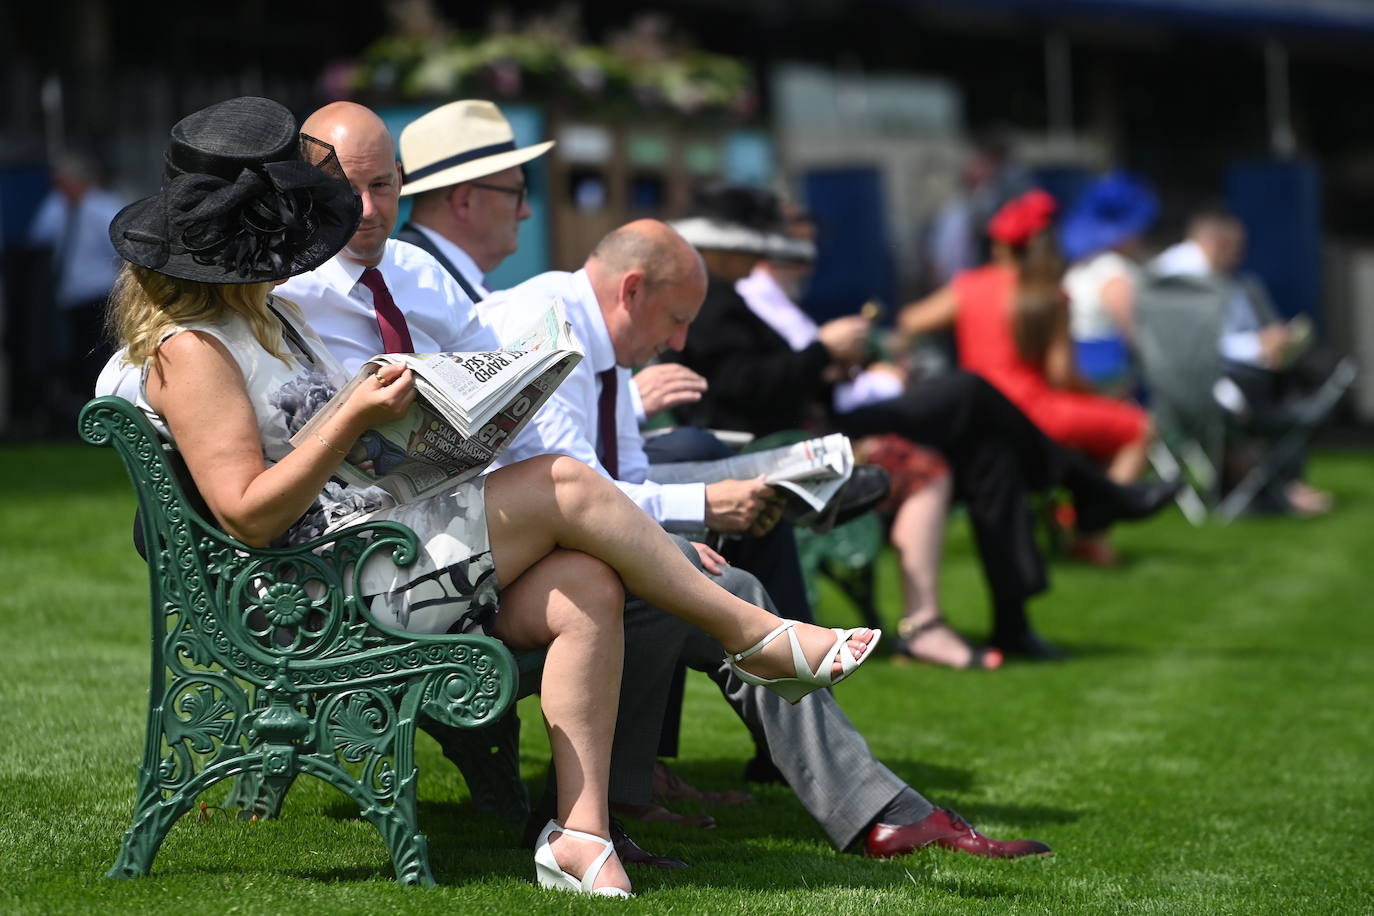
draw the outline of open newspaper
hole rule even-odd
[[[831,434],[790,445],[708,461],[678,462],[650,465],[648,479],[660,483],[716,482],[722,480],[746,480],[764,476],[766,483],[789,494],[787,518],[795,524],[826,530],[834,520],[832,500],[851,476],[855,462],[849,438],[841,434]]]
[[[310,439],[357,387],[384,365],[400,365],[412,370],[418,397],[404,418],[369,430],[358,439],[337,471],[338,478],[358,486],[380,486],[401,502],[408,502],[478,476],[505,446],[514,438],[583,357],[558,298],[521,334],[510,348],[486,352],[375,355],[291,440],[295,446]]]

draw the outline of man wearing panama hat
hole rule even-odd
[[[425,250],[439,260],[475,303],[489,295],[484,276],[517,250],[519,223],[531,216],[524,165],[541,156],[554,146],[554,140],[517,148],[512,129],[495,104],[482,100],[460,100],[438,107],[408,125],[401,133],[399,145],[403,172],[401,195],[414,197],[412,216],[396,236]]]

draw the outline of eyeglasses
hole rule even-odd
[[[529,186],[525,184],[514,187],[474,181],[469,183],[474,187],[515,195],[517,210],[524,206],[529,196]]]

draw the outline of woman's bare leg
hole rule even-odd
[[[897,551],[902,572],[905,617],[918,626],[939,616],[939,575],[951,487],[950,475],[944,474],[924,484],[921,489],[904,500],[894,517],[890,531],[890,539]]]
[[[778,624],[779,617],[727,593],[690,564],[658,525],[605,478],[584,464],[564,456],[542,456],[510,465],[488,475],[486,486],[486,517],[497,575],[501,582],[515,581],[530,566],[557,547],[581,551],[603,561],[617,571],[627,590],[708,633],[732,653],[751,647]],[[762,677],[792,676],[794,672],[787,640],[775,640],[766,650],[748,660],[748,671]],[[835,639],[826,628],[801,624],[797,633],[810,664],[817,665]],[[849,644],[856,657],[860,657],[872,636],[865,632]]]
[[[1141,434],[1138,438],[1122,447],[1113,457],[1107,467],[1106,474],[1113,482],[1123,485],[1134,483],[1144,471],[1148,463],[1149,449],[1155,438],[1153,423],[1148,418]]]
[[[546,647],[541,703],[557,776],[558,822],[565,827],[609,839],[608,776],[623,662],[623,591],[618,576],[609,566],[585,554],[558,549],[541,559],[501,591],[501,607],[490,632],[515,649]],[[592,843],[557,834],[551,844],[560,868],[581,878],[601,850]],[[595,886],[614,886],[629,890],[631,885],[618,858],[613,854],[599,872]]]
[[[968,666],[974,655],[974,649],[943,620],[939,600],[939,575],[952,483],[950,475],[946,474],[930,481],[903,502],[894,517],[889,538],[897,551],[902,572],[905,614],[899,631],[906,652],[912,657],[926,662],[959,668]]]

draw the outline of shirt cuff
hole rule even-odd
[[[1231,332],[1223,335],[1221,341],[1221,355],[1229,360],[1245,364],[1255,365],[1259,363],[1262,353],[1259,334],[1255,332]]]
[[[666,526],[705,526],[706,486],[703,482],[685,484],[663,484],[660,490],[662,517],[661,522]]]
[[[629,387],[629,395],[636,419],[637,424],[641,426],[646,422],[647,418],[641,395],[636,384],[632,378]]]

